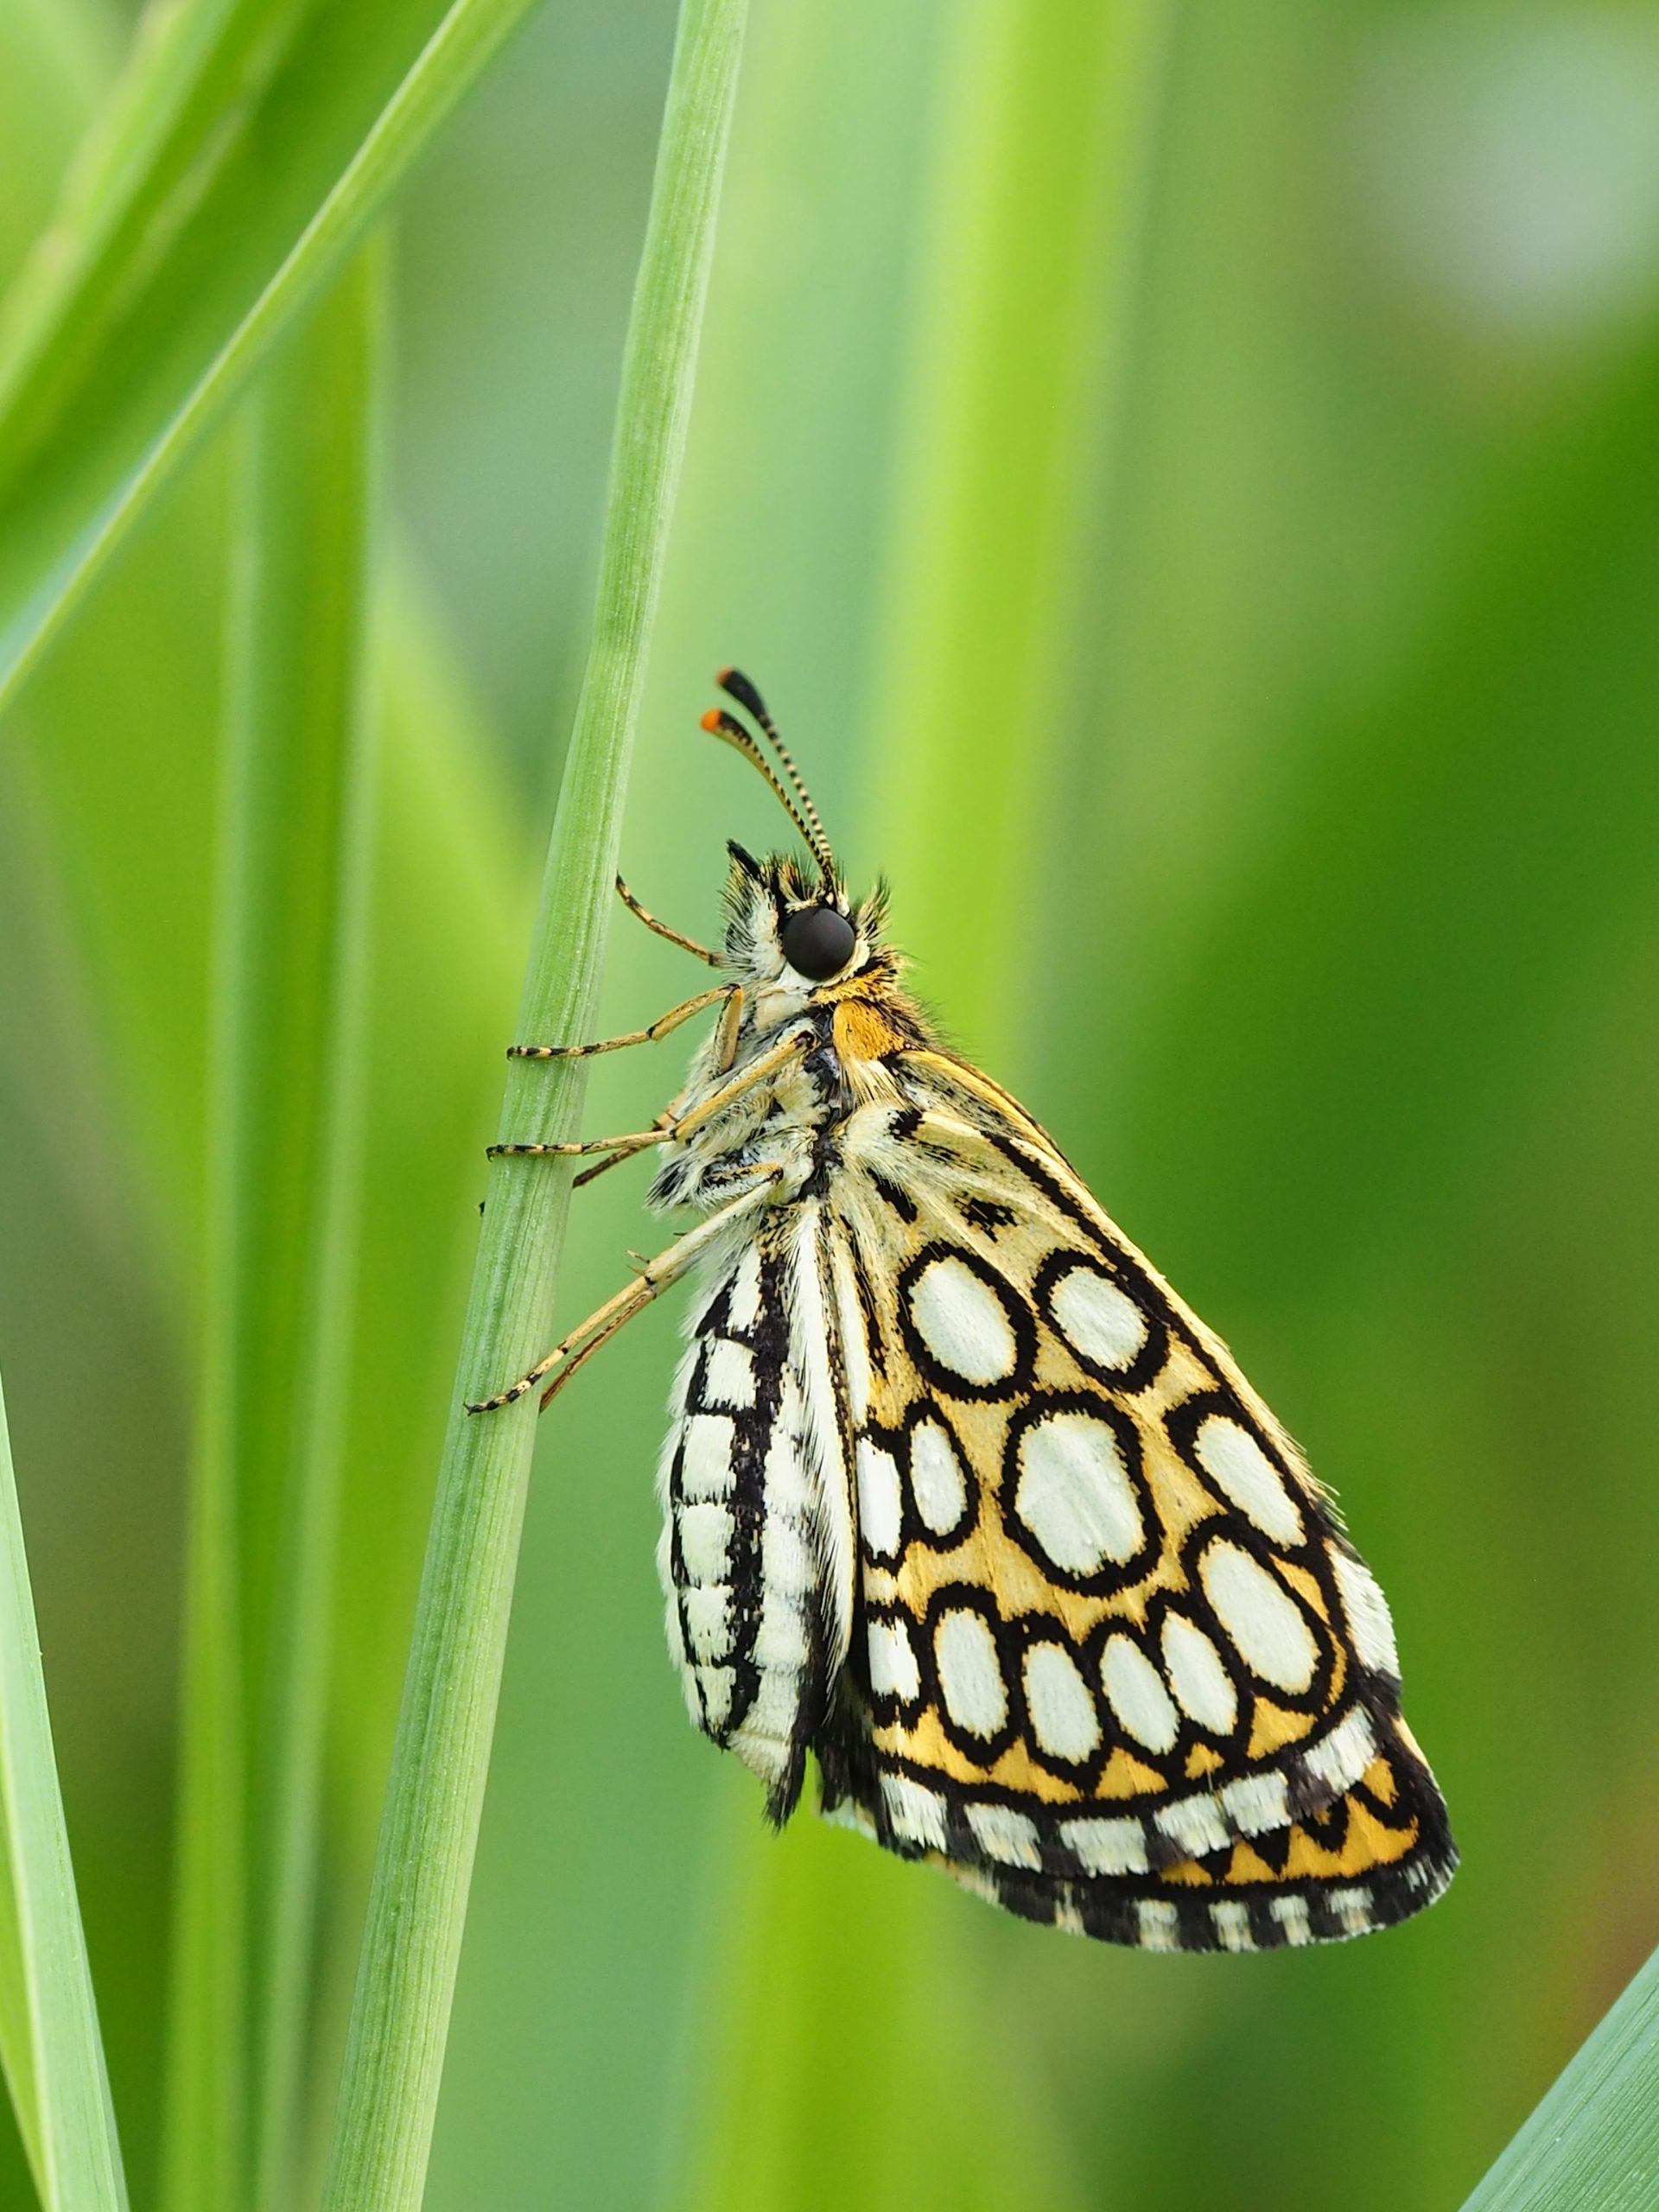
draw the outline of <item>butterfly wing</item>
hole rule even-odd
[[[779,1209],[710,1262],[686,1325],[689,1342],[672,1386],[670,1426],[658,1472],[664,1527],[658,1554],[671,1653],[679,1668],[691,1720],[716,1743],[734,1751],[767,1785],[771,1817],[785,1820],[799,1796],[807,1749],[823,1722],[830,1686],[845,1668],[853,1614],[853,1519],[836,1361],[836,1316],[828,1309],[816,1223],[802,1211]]]
[[[939,1052],[908,1052],[901,1064],[902,1105],[868,1104],[848,1118],[819,1217],[823,1272],[831,1282],[856,1496],[858,1600],[849,1662],[818,1742],[827,1809],[906,1855],[937,1857],[960,1879],[1017,1912],[1147,1948],[1254,1948],[1354,1934],[1406,1916],[1440,1893],[1456,1863],[1438,1789],[1399,1713],[1399,1666],[1386,1601],[1300,1453],[1215,1338],[1112,1224],[1044,1133],[977,1072]]]

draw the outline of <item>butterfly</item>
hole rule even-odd
[[[641,1031],[584,1046],[514,1046],[515,1055],[554,1059],[643,1043],[719,1008],[683,1088],[650,1129],[569,1145],[495,1147],[505,1153],[602,1155],[579,1182],[649,1147],[661,1154],[648,1203],[702,1218],[483,1413],[542,1385],[544,1404],[625,1321],[684,1275],[696,1282],[659,1471],[668,1639],[694,1723],[761,1778],[773,1822],[791,1815],[815,1759],[822,1812],[1025,1917],[1141,1948],[1249,1950],[1350,1936],[1404,1919],[1439,1896],[1457,1864],[1440,1792],[1400,1711],[1400,1669],[1387,1601],[1299,1450],[1213,1334],[1107,1216],[1051,1137],[1002,1089],[943,1044],[901,984],[901,958],[884,936],[885,894],[850,900],[812,798],[754,685],[732,669],[715,680],[772,751],[726,708],[702,719],[763,773],[811,855],[759,859],[731,843],[724,947],[714,952],[657,921],[618,880],[632,911],[723,977]]]

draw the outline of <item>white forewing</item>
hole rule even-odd
[[[799,1790],[805,1753],[851,1636],[853,1529],[843,1433],[814,1230],[804,1209],[781,1235],[749,1241],[715,1260],[689,1319],[690,1344],[677,1372],[658,1484],[664,1520],[658,1560],[667,1605],[668,1638],[695,1724],[739,1755],[767,1784],[775,1814],[787,1813]]]

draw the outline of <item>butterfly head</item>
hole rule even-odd
[[[709,709],[702,726],[734,747],[763,775],[810,849],[810,866],[789,855],[758,860],[735,842],[730,844],[726,958],[751,989],[799,1003],[858,976],[869,983],[893,972],[896,963],[881,936],[886,899],[880,891],[862,903],[850,900],[815,804],[756,688],[741,671],[728,668],[715,680],[759,727],[777,756],[780,775],[750,731],[726,709]]]
[[[817,874],[789,855],[757,858],[734,842],[728,846],[731,863],[727,886],[726,960],[752,995],[779,997],[779,1015],[809,1001],[820,992],[842,996],[849,982],[862,991],[894,972],[897,961],[880,934],[886,901],[880,893],[860,903],[850,899],[839,876]]]

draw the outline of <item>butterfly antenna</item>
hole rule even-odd
[[[739,670],[727,666],[717,672],[715,680],[719,687],[741,705],[763,731],[773,748],[795,792],[805,818],[804,832],[826,879],[836,874],[832,849],[812,798],[756,686]]]
[[[753,735],[730,713],[720,709],[709,709],[701,718],[701,728],[731,745],[755,766],[771,787],[804,842],[815,853],[822,868],[828,847],[820,845],[788,791],[765,757]]]

